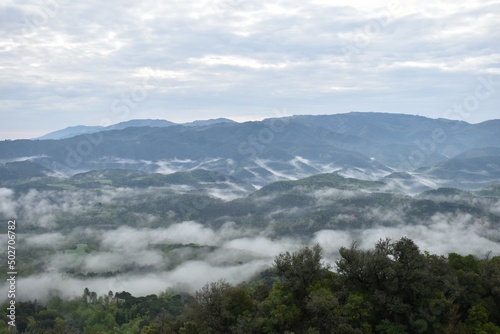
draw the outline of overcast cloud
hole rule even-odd
[[[463,2],[444,0],[425,2],[414,0],[397,1],[325,0],[297,1],[228,0],[110,1],[29,0],[23,1],[5,0],[0,7],[0,138],[30,138],[72,125],[104,125],[137,118],[158,118],[178,122],[219,117],[227,117],[239,121],[278,116],[277,110],[291,114],[342,113],[352,111],[373,111],[418,114],[435,118],[444,117],[476,122],[497,118],[500,84],[492,84],[481,91],[483,97],[468,113],[451,114],[446,110],[474,95],[481,79],[500,83],[500,29],[500,0],[478,0]]]

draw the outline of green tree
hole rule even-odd
[[[332,288],[335,284],[336,275],[329,270],[330,266],[323,262],[321,247],[317,244],[311,247],[305,246],[294,253],[287,252],[276,257],[273,267],[278,277],[279,284],[275,284],[270,294],[262,304],[264,313],[267,317],[263,324],[267,332],[283,332],[287,331],[303,333],[307,332],[314,333],[330,333],[341,324],[336,310],[339,304],[338,300]]]
[[[395,242],[388,239],[379,241],[373,250],[359,250],[354,243],[350,248],[340,248],[341,257],[337,262],[338,272],[347,290],[351,292],[361,293],[369,298],[369,303],[373,308],[373,318],[378,331],[384,330],[385,332],[398,331],[401,325],[406,332],[425,333],[431,333],[438,332],[448,313],[451,305],[450,298],[454,297],[455,287],[447,269],[448,265],[445,258],[420,253],[419,249],[413,241],[407,238],[403,238]]]
[[[298,251],[292,254],[288,252],[279,255],[275,258],[274,265],[275,270],[283,285],[284,289],[291,292],[297,300],[302,301],[307,295],[309,286],[329,276],[329,271],[330,267],[322,262],[322,250],[318,243],[312,247],[305,246]]]
[[[500,327],[496,326],[492,323],[488,321],[488,313],[486,309],[483,305],[479,304],[473,306],[469,309],[466,323],[469,333],[474,334],[500,334]]]
[[[234,287],[222,280],[217,282],[207,284],[195,294],[195,299],[191,305],[187,315],[188,321],[193,321],[197,326],[197,333],[230,333],[234,332],[239,317],[252,311],[254,307],[253,300],[248,292],[244,289],[240,287]],[[189,332],[194,330],[190,325]],[[185,326],[184,332],[189,329]]]

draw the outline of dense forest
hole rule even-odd
[[[354,243],[349,247],[339,248],[340,257],[332,267],[324,261],[320,245],[306,246],[293,253],[283,253],[276,257],[272,267],[262,272],[253,279],[235,286],[223,281],[209,283],[192,295],[171,291],[156,295],[136,297],[127,292],[111,292],[101,297],[86,288],[82,290],[82,297],[66,301],[55,295],[46,303],[27,301],[17,303],[17,333],[85,334],[116,333],[162,334],[171,333],[343,333],[382,333],[387,334],[410,333],[474,333],[481,334],[500,333],[500,257],[488,254],[482,258],[451,253],[446,257],[422,252],[411,239],[403,238],[395,241],[389,239],[381,240],[371,249],[361,249]],[[0,333],[7,334],[7,304],[3,304],[0,313],[5,325]]]

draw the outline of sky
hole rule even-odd
[[[73,125],[109,125],[132,119],[164,119],[175,122],[222,117],[243,121],[299,114],[329,114],[363,111],[415,114],[433,118],[452,118],[474,123],[497,118],[500,104],[500,0],[477,0],[467,1],[445,0],[426,1],[410,0],[308,0],[267,1],[261,0],[186,0],[143,1],[2,0],[0,8],[0,139],[32,138]]]

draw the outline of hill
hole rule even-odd
[[[477,189],[499,178],[498,172],[500,139],[499,122],[493,121],[477,124],[407,115],[375,113],[349,113],[335,115],[297,116],[268,119],[258,122],[236,123],[221,119],[202,122],[195,126],[181,126],[162,121],[131,121],[107,130],[59,140],[21,140],[0,142],[0,160],[9,162],[26,157],[48,169],[70,175],[83,171],[106,169],[131,169],[162,173],[203,169],[234,176],[247,183],[262,187],[274,181],[298,179],[321,173],[337,172],[341,175],[370,180],[378,180],[395,172],[408,172],[415,180],[399,180],[393,177],[392,184],[398,183],[401,189],[407,187],[414,188],[413,193],[440,186],[464,187],[468,189]]]
[[[234,121],[224,118],[216,118],[218,119],[203,120],[199,120],[187,123],[179,124],[165,120],[161,120],[141,119],[131,120],[108,126],[86,126],[82,125],[74,126],[52,132],[37,138],[38,140],[59,139],[65,139],[80,135],[89,134],[101,131],[118,130],[125,129],[131,127],[167,127],[176,125],[193,126],[204,126],[222,123],[235,123]]]

